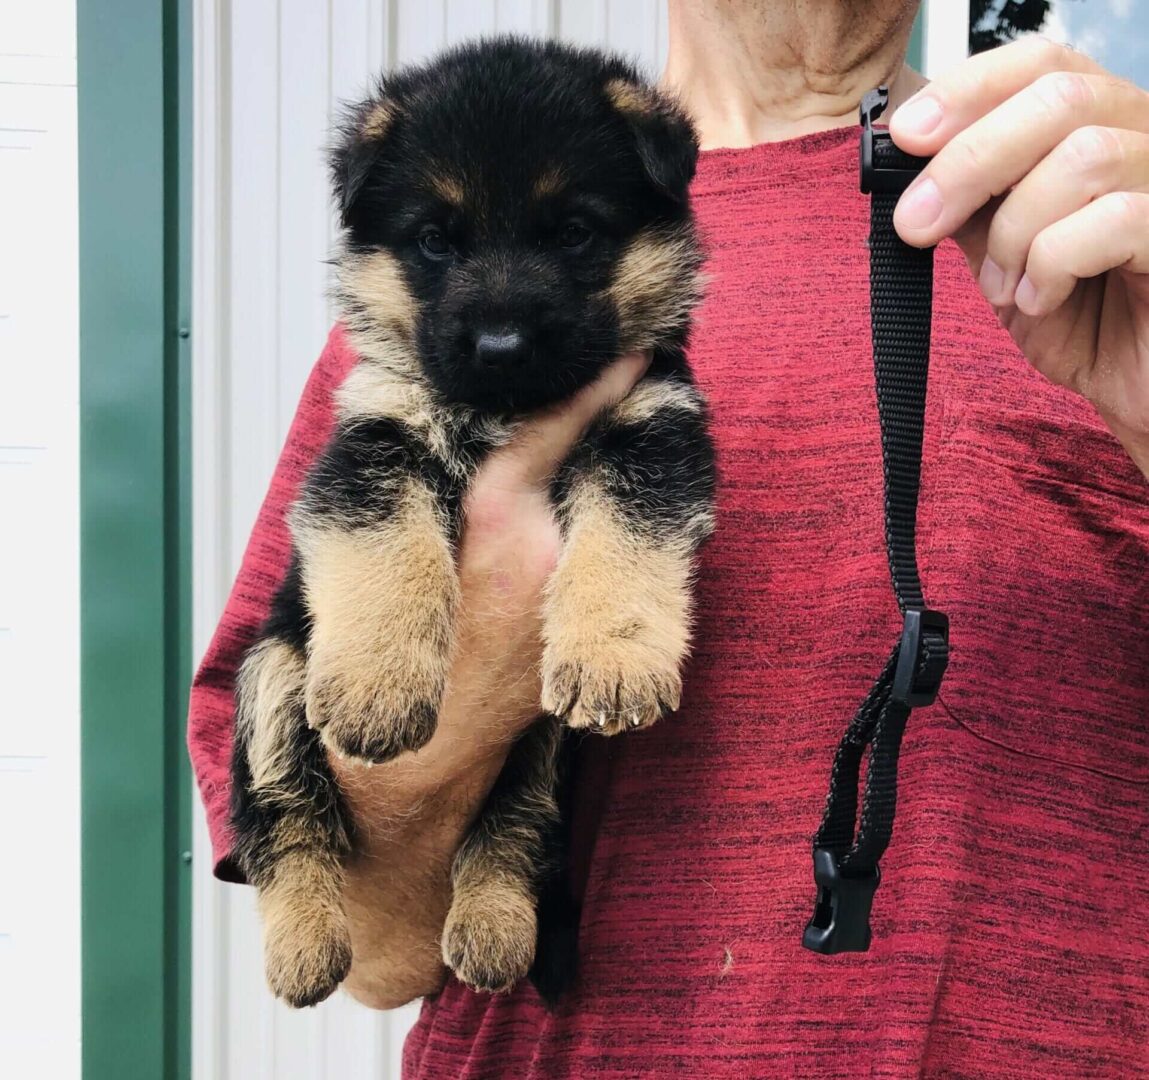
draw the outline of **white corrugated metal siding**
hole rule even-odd
[[[74,0],[41,0],[35,5],[0,2],[0,931],[0,1071],[13,1078],[44,1076],[69,1080],[79,1076],[81,1057],[80,613],[78,239],[76,36]]]

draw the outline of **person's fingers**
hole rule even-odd
[[[1001,199],[993,199],[970,217],[966,223],[954,233],[953,238],[963,253],[972,274],[977,277],[983,264],[987,248],[988,236],[994,215],[1001,203]]]
[[[1015,292],[1014,303],[1023,314],[1033,317],[1046,316],[1064,303],[1080,280],[1093,277],[1119,267],[1138,274],[1149,274],[1149,193],[1116,192],[1104,195],[1040,232],[1031,245],[1024,275]]]
[[[616,360],[592,383],[558,406],[530,418],[522,424],[509,444],[497,452],[491,464],[504,480],[531,486],[543,483],[553,473],[601,411],[624,398],[644,374],[650,363],[650,353],[633,353]]]
[[[1103,74],[1103,69],[1085,55],[1038,36],[1028,36],[1011,44],[976,55],[934,80],[903,104],[889,120],[890,134],[899,147],[914,155],[929,156],[935,154],[957,134],[1043,76],[1055,72],[1077,72],[1085,74]]]
[[[958,230],[988,199],[1006,192],[1019,183],[1077,129],[1092,125],[1149,132],[1149,95],[1132,84],[1108,75],[1061,71],[1044,75],[955,134],[941,149],[901,198],[894,216],[895,227],[906,242],[921,246],[934,244]]]
[[[1037,235],[1102,196],[1117,191],[1143,192],[1149,190],[1149,134],[1103,127],[1079,127],[1025,177],[1004,200],[990,223],[984,262],[976,269],[983,294],[994,305],[1010,304],[1025,269],[1031,246]]]

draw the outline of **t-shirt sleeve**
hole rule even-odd
[[[291,543],[287,522],[288,511],[307,472],[330,436],[335,418],[334,394],[357,359],[341,327],[335,326],[307,383],[222,615],[191,686],[187,736],[192,765],[206,811],[216,876],[225,881],[243,882],[242,873],[231,858],[231,838],[229,826],[230,769],[234,720],[234,685],[238,667],[269,612],[271,601],[285,574],[290,559]]]

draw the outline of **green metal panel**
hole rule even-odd
[[[923,62],[925,6],[928,0],[924,1],[920,7],[912,29],[907,52],[907,63],[915,70],[921,73]]]
[[[190,867],[184,859],[190,843],[189,783],[182,734],[190,662],[189,609],[188,339],[180,334],[189,317],[190,5],[184,0],[77,0],[80,217],[82,707],[83,1073],[86,1080],[155,1080],[190,1076]]]

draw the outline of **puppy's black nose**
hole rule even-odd
[[[483,366],[495,368],[509,368],[518,366],[526,359],[530,351],[530,345],[525,335],[517,330],[506,329],[495,332],[483,332],[478,335],[475,342],[475,359]]]

